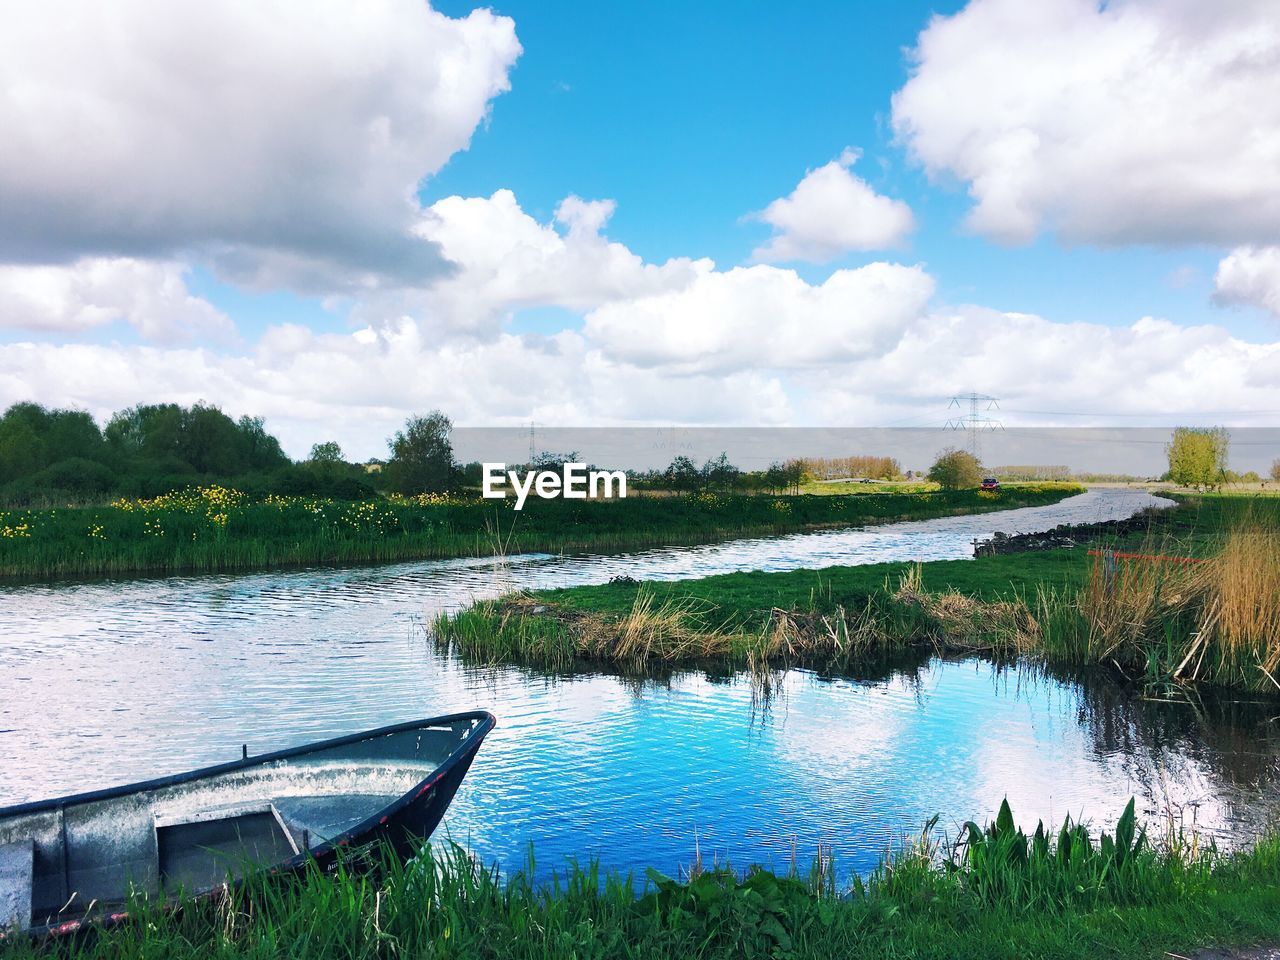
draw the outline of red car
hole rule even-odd
[[[980,489],[985,490],[996,490],[1000,488],[1000,484],[997,478],[989,477],[982,480]]]

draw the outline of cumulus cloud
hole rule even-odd
[[[228,277],[265,285],[306,286],[337,270],[339,285],[368,274],[416,282],[447,268],[437,249],[412,230],[419,215],[416,186],[467,144],[494,96],[508,88],[508,73],[520,51],[512,21],[483,10],[452,20],[418,0],[374,0],[360,5],[358,17],[341,0],[289,0],[279,3],[121,0],[108,6],[51,0],[11,7],[0,36],[0,125],[6,142],[0,154],[0,260],[71,263],[86,256],[125,256],[163,260],[193,253],[213,258]]]
[[[1275,175],[1280,166],[1280,23],[1272,0],[1237,0],[1209,5],[1187,0],[1040,0],[974,0],[955,16],[934,18],[919,37],[911,79],[893,96],[892,121],[897,136],[931,175],[954,176],[966,184],[974,201],[969,227],[1006,242],[1027,242],[1042,230],[1053,230],[1069,241],[1103,244],[1154,243],[1268,244],[1280,241],[1280,196]]]
[[[1271,410],[1280,384],[1280,344],[1247,343],[1215,325],[1183,326],[1148,317],[1127,326],[1053,322],[1041,317],[975,307],[941,308],[932,304],[934,280],[919,266],[876,263],[854,270],[837,270],[823,284],[808,283],[791,270],[762,265],[719,271],[703,264],[688,283],[605,303],[588,313],[583,329],[544,336],[497,333],[485,338],[442,338],[427,324],[393,317],[348,334],[319,333],[300,325],[273,325],[252,346],[227,353],[197,347],[35,343],[0,344],[0,408],[22,398],[85,408],[100,416],[138,401],[207,399],[232,412],[263,415],[297,456],[319,439],[336,439],[355,456],[382,455],[386,438],[410,411],[441,407],[465,425],[510,424],[533,419],[550,424],[860,424],[941,410],[937,398],[973,383],[1027,409],[1095,410],[1147,414],[1156,422],[1196,397],[1212,397],[1215,409]],[[70,325],[98,322],[98,314],[50,298],[42,315]],[[583,215],[588,236],[598,236],[603,207],[570,205],[565,216]],[[107,303],[107,297],[91,284],[83,302]],[[559,237],[572,246],[573,226]]]
[[[822,263],[831,261],[849,252],[885,249],[899,246],[914,228],[914,217],[907,203],[882,196],[850,170],[861,154],[850,147],[838,159],[807,173],[790,195],[775,200],[753,217],[773,226],[775,233],[768,243],[753,251],[753,259],[762,262],[808,261]]]
[[[1280,318],[1280,247],[1252,247],[1244,246],[1234,250],[1220,262],[1214,277],[1214,301],[1226,305],[1239,304],[1257,306]]]
[[[410,412],[441,407],[459,424],[488,425],[537,421],[568,424],[785,423],[794,415],[778,379],[750,370],[723,377],[679,377],[611,362],[576,332],[547,337],[502,335],[485,342],[441,344],[412,323],[350,334],[318,334],[297,325],[271,329],[250,353],[229,355],[204,349],[36,343],[0,344],[0,410],[16,400],[37,397],[46,403],[87,409],[100,418],[138,401],[216,402],[230,413],[263,415],[291,453],[300,457],[319,439],[337,439],[353,457],[385,456],[385,441]]]
[[[874,263],[854,270],[837,270],[822,284],[810,285],[792,270],[760,265],[721,272],[704,270],[687,288],[604,305],[586,316],[585,333],[610,358],[640,366],[662,366],[685,372],[723,372],[753,367],[794,368],[834,365],[883,353],[923,314],[934,289],[934,281],[920,266]]]
[[[1280,388],[1280,343],[1258,344],[1241,340],[1217,325],[1182,326],[1157,318],[1144,317],[1127,326],[1055,322],[1033,315],[969,307],[934,313],[911,327],[893,348],[869,361],[810,380],[814,391],[834,417],[857,416],[867,399],[890,396],[909,409],[965,384],[979,383],[1008,407],[1150,415],[1154,422],[1163,422],[1170,411],[1184,411],[1212,397],[1212,408],[1241,410],[1236,422],[1248,421],[1248,410],[1273,411],[1275,391]]]
[[[233,340],[234,324],[225,314],[206,301],[189,293],[186,283],[186,269],[182,264],[121,258],[85,258],[67,266],[0,265],[0,328],[73,333],[121,321],[131,324],[145,338],[166,342],[202,339]]]
[[[622,244],[610,241],[601,234],[614,209],[614,201],[566,197],[555,211],[555,223],[540,223],[523,210],[511,190],[499,190],[489,197],[449,197],[436,202],[426,211],[417,231],[439,247],[456,268],[433,282],[423,291],[393,293],[394,309],[385,298],[367,298],[357,315],[375,324],[378,314],[396,316],[418,313],[455,331],[492,332],[498,322],[515,309],[552,305],[582,312],[614,300],[630,299],[685,286],[714,267],[711,261],[676,258],[659,265],[647,263]]]
[[[355,457],[383,455],[386,439],[410,411],[441,407],[463,425],[513,424],[529,420],[571,425],[670,424],[818,425],[944,412],[938,397],[975,382],[1015,407],[1149,414],[1152,422],[1163,422],[1169,410],[1187,410],[1188,398],[1212,397],[1214,408],[1245,411],[1234,422],[1247,423],[1249,410],[1271,411],[1280,382],[1280,345],[1243,342],[1216,325],[1186,327],[1147,317],[1127,326],[1053,322],[1042,317],[966,307],[913,313],[897,332],[862,353],[835,355],[796,370],[777,367],[777,340],[748,341],[735,369],[713,371],[677,361],[649,366],[628,358],[591,330],[548,337],[501,335],[486,341],[442,344],[413,323],[342,334],[319,334],[299,326],[272,327],[250,351],[230,355],[197,348],[34,343],[0,345],[0,407],[26,397],[88,409],[100,417],[136,401],[217,401],[232,414],[261,414],[297,456],[321,439],[336,439]]]

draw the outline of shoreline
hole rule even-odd
[[[528,505],[520,515],[483,502],[391,501],[341,502],[302,499],[227,506],[196,497],[172,507],[135,506],[37,511],[0,511],[0,533],[26,522],[31,534],[0,539],[0,585],[156,578],[185,575],[248,573],[316,567],[341,567],[533,553],[611,553],[665,546],[685,546],[1051,505],[1084,492],[1084,488],[1062,483],[1007,488],[998,499],[969,490],[918,494],[860,493],[841,496],[817,495],[644,498],[576,504],[550,500]]]
[[[1274,943],[1280,926],[1280,835],[1262,832],[1249,849],[1220,853],[1171,823],[1151,829],[1137,821],[1131,800],[1112,831],[1096,834],[1074,820],[1022,829],[1005,803],[992,823],[966,823],[953,840],[940,833],[935,816],[916,836],[888,848],[872,871],[838,884],[831,860],[820,852],[806,870],[794,860],[786,872],[702,862],[700,855],[676,878],[650,868],[641,876],[617,873],[593,859],[568,861],[550,882],[533,880],[535,849],[523,865],[484,864],[453,841],[424,846],[414,861],[402,862],[383,847],[365,851],[328,873],[310,869],[299,877],[276,878],[256,873],[221,897],[170,909],[158,901],[130,903],[130,920],[62,947],[69,960],[139,954],[180,958],[276,955],[283,943],[298,960],[385,956],[551,960],[628,956],[749,960],[776,957],[863,960],[891,955],[926,960],[948,958],[1086,960],[1101,956],[1145,960]],[[0,940],[0,954],[30,960],[45,955],[44,945],[23,939]]]
[[[1251,498],[1233,498],[1181,498],[1179,506],[1130,520],[1079,526],[1067,545],[1039,546],[1049,533],[1003,538],[1016,549],[992,549],[988,540],[974,559],[875,564],[780,572],[740,572],[682,581],[624,581],[498,597],[435,619],[436,644],[470,662],[562,670],[596,666],[636,671],[714,663],[760,676],[793,666],[840,674],[887,653],[923,648],[949,654],[988,653],[1065,666],[1109,665],[1129,680],[1157,689],[1200,683],[1280,694],[1280,511],[1255,512]],[[1106,563],[1086,548],[1091,543],[1142,547],[1134,562]]]

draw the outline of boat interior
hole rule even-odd
[[[249,759],[223,769],[165,784],[151,784],[44,804],[36,809],[0,811],[0,928],[18,929],[81,918],[92,909],[121,904],[132,895],[197,894],[216,887],[256,866],[270,866],[326,843],[377,814],[429,777],[470,732],[471,720],[453,724],[416,728],[275,758]]]

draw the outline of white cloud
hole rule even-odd
[[[1265,244],[1280,241],[1280,192],[1275,186],[1280,165],[1280,23],[1273,0],[1237,0],[1209,5],[1189,0],[1038,0],[976,0],[952,17],[935,17],[919,37],[911,79],[892,99],[895,133],[932,175],[953,175],[965,183],[975,202],[968,221],[972,229],[1004,241],[1027,242],[1042,230],[1055,230],[1066,240],[1104,244]]]
[[[0,408],[21,399],[81,407],[101,416],[138,401],[216,402],[233,414],[261,414],[296,456],[321,439],[337,439],[352,456],[383,455],[387,438],[409,412],[441,407],[463,425],[515,424],[533,419],[545,424],[865,425],[910,416],[946,416],[939,398],[973,383],[1002,398],[1007,409],[1068,410],[1147,414],[1156,424],[1211,397],[1214,410],[1273,410],[1280,385],[1280,344],[1246,343],[1216,325],[1186,327],[1146,317],[1126,327],[1054,322],[1040,317],[972,307],[939,310],[926,307],[933,280],[917,268],[877,263],[857,271],[839,271],[823,285],[807,285],[792,272],[763,266],[702,275],[690,288],[596,310],[582,333],[564,332],[549,337],[500,334],[485,340],[442,340],[418,323],[399,322],[346,334],[320,334],[294,324],[271,327],[249,350],[231,354],[193,348],[37,343],[0,344]],[[1250,422],[1246,412],[1231,422]]]
[[[914,218],[908,204],[881,195],[850,170],[861,154],[856,149],[846,149],[838,159],[807,173],[790,195],[775,200],[753,217],[773,226],[775,234],[768,243],[753,252],[753,260],[763,262],[809,261],[823,264],[850,252],[884,249],[899,246],[914,228]]]
[[[319,439],[337,439],[351,456],[385,456],[387,438],[412,411],[442,408],[459,424],[486,425],[528,422],[577,424],[786,423],[793,415],[778,380],[748,370],[723,377],[672,377],[664,371],[646,370],[609,361],[578,334],[562,333],[550,338],[501,335],[486,342],[441,344],[412,323],[346,335],[314,333],[301,326],[273,327],[249,354],[227,355],[202,349],[31,343],[0,344],[0,410],[17,400],[35,397],[49,405],[86,408],[100,418],[135,402],[215,402],[234,415],[263,415],[291,453],[300,457]]]
[[[1219,303],[1257,306],[1280,318],[1280,247],[1246,247],[1238,247],[1219,263],[1214,280],[1214,300]]]
[[[883,354],[924,311],[934,289],[934,280],[920,267],[875,263],[853,270],[837,270],[821,285],[808,284],[792,270],[760,265],[721,272],[703,271],[692,284],[682,289],[603,306],[587,315],[584,332],[608,357],[640,366],[661,366],[685,372],[723,372],[758,367],[779,369],[837,365],[855,359]]]
[[[211,338],[226,341],[234,338],[234,325],[228,316],[187,290],[184,265],[124,258],[86,258],[67,266],[0,265],[0,328],[74,333],[120,321],[129,322],[145,338],[166,342]]]
[[[6,144],[0,154],[0,260],[67,263],[88,255],[166,259],[191,253],[214,257],[228,276],[268,285],[322,282],[326,272],[371,274],[415,282],[445,269],[438,251],[411,232],[418,215],[416,185],[466,146],[494,96],[508,88],[508,73],[520,51],[512,21],[483,10],[451,20],[418,0],[372,0],[354,9],[342,0],[288,0],[281,2],[175,0],[161,4],[138,0],[87,6],[74,0],[12,5],[0,34],[0,123]]]
[[[835,419],[866,417],[866,405],[890,396],[901,408],[918,411],[928,401],[975,383],[999,398],[1005,407],[1047,411],[1099,411],[1104,422],[1115,414],[1149,415],[1153,423],[1166,423],[1171,411],[1185,412],[1199,407],[1241,411],[1232,423],[1250,422],[1248,411],[1274,411],[1276,390],[1280,390],[1280,343],[1259,344],[1243,341],[1217,325],[1182,326],[1150,316],[1119,327],[1087,323],[1056,323],[1035,315],[1001,312],[979,307],[967,307],[933,314],[913,325],[893,348],[870,360],[810,378],[816,402]],[[1082,425],[1079,419],[1067,417],[1067,425]]]
[[[564,232],[551,223],[541,224],[522,210],[511,190],[500,190],[487,198],[448,197],[430,206],[417,229],[436,244],[456,267],[454,272],[435,281],[426,290],[394,293],[395,307],[383,299],[371,298],[356,314],[374,323],[379,313],[393,316],[419,313],[453,330],[488,332],[513,309],[556,305],[581,312],[613,300],[623,300],[685,286],[714,267],[710,260],[673,259],[661,265],[647,263],[620,243],[608,241],[601,233],[615,208],[612,200],[586,201],[570,195],[557,207],[555,219]]]

